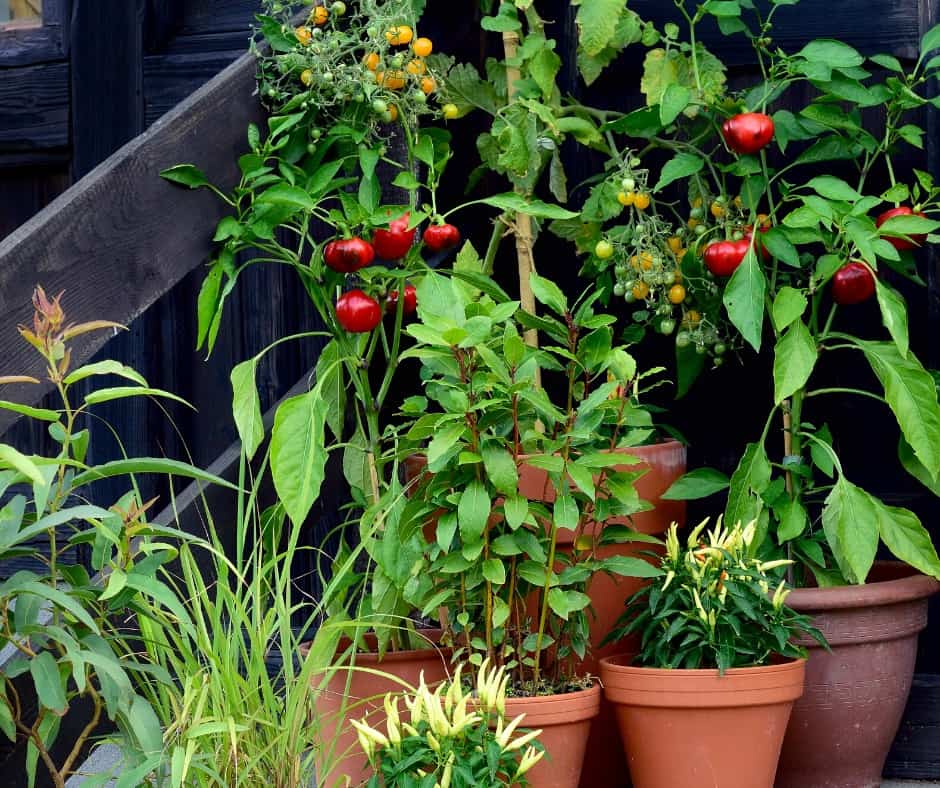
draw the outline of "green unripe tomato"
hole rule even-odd
[[[629,304],[635,302],[636,298],[632,292],[632,288],[627,287],[625,291],[624,298],[625,302]]]
[[[737,231],[732,234],[732,240],[737,241],[743,240],[744,236],[744,235],[741,231]]]
[[[672,307],[667,304],[662,304],[657,309],[657,314],[661,316],[666,316],[672,314]]]
[[[703,344],[700,343],[695,345],[695,350],[698,355],[705,355],[707,352],[707,347]]]
[[[614,252],[614,247],[608,240],[604,239],[598,241],[595,247],[595,254],[599,259],[606,260],[613,256]]]
[[[427,104],[427,95],[423,91],[419,90],[412,92],[411,96],[414,101],[419,104]]]
[[[631,158],[629,163],[631,168],[639,168],[642,164],[642,160],[637,157]]]
[[[334,80],[334,75],[330,71],[326,71],[322,73],[320,78],[323,82],[330,83]]]
[[[626,265],[622,262],[618,262],[615,266],[615,273],[619,278],[626,274],[628,270]]]
[[[341,16],[345,14],[347,10],[346,4],[340,0],[337,0],[337,2],[334,2],[331,7],[331,10],[334,15]]]
[[[641,234],[645,232],[646,228],[645,224],[641,222],[640,222],[636,224],[635,228],[636,232]]]
[[[704,225],[700,224],[695,227],[695,234],[700,237],[704,235],[707,231],[707,229]]]
[[[268,97],[272,98],[276,98],[278,94],[277,95],[277,90],[272,87],[267,90],[267,93]]]
[[[403,66],[404,62],[404,57],[400,52],[391,58],[391,64],[394,69],[399,69]]]
[[[680,348],[684,348],[688,347],[691,342],[691,337],[688,331],[680,331],[676,336],[676,346]]]
[[[317,148],[316,144],[315,144],[311,142],[306,147],[308,154],[313,155],[316,153]]]
[[[613,289],[613,294],[617,297],[623,297],[626,291],[625,287],[623,283],[618,281],[614,284]]]
[[[725,354],[727,349],[726,345],[722,342],[718,342],[713,346],[713,351],[717,356],[721,356]]]
[[[671,285],[675,283],[675,272],[671,271],[668,271],[663,274],[662,281],[664,285]]]
[[[382,120],[386,123],[391,123],[394,119],[392,112],[387,110],[383,113],[381,113]]]
[[[380,99],[375,99],[372,103],[372,107],[374,111],[378,114],[384,113],[388,111],[388,106],[386,102]]]
[[[636,187],[636,181],[631,177],[624,177],[621,182],[621,185],[624,191],[627,192],[635,191]]]
[[[660,322],[660,330],[663,335],[671,335],[675,329],[676,325],[675,319],[670,318],[666,318]]]
[[[696,219],[701,219],[704,215],[704,210],[700,207],[695,207],[690,210],[690,217]]]
[[[724,358],[719,356],[713,359],[713,363],[715,367],[719,367],[723,365],[724,361]]]

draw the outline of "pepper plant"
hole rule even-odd
[[[417,419],[405,437],[425,449],[427,469],[411,478],[410,500],[402,505],[401,534],[415,540],[427,563],[415,572],[415,602],[426,614],[444,606],[456,658],[506,667],[517,692],[542,695],[578,685],[577,662],[589,649],[589,599],[585,589],[597,572],[645,577],[655,570],[642,559],[620,556],[601,558],[596,552],[601,545],[634,540],[656,540],[609,521],[646,510],[633,484],[644,470],[630,466],[629,448],[646,440],[652,431],[652,418],[637,400],[653,370],[641,374],[625,347],[614,342],[611,316],[595,312],[596,294],[571,303],[553,282],[533,274],[529,282],[546,315],[534,318],[492,284],[482,290],[458,278],[428,274],[418,286],[419,322],[407,328],[418,344],[404,355],[421,359],[425,395],[405,401],[404,413]],[[532,327],[547,341],[542,351],[525,344],[521,334]],[[455,272],[483,264],[468,251],[462,255]],[[545,376],[546,388],[534,384],[540,372]],[[439,410],[427,412],[432,401]]]
[[[940,409],[931,379],[910,348],[905,300],[894,285],[902,278],[919,283],[915,254],[939,226],[938,189],[927,172],[898,173],[895,158],[900,148],[920,148],[923,134],[914,114],[931,103],[925,90],[940,66],[931,53],[940,46],[940,27],[926,33],[918,59],[908,65],[887,54],[867,58],[842,41],[816,40],[789,54],[770,38],[775,15],[795,11],[789,1],[759,8],[749,0],[698,3],[674,0],[683,25],[669,24],[652,33],[625,10],[604,21],[580,7],[582,74],[588,81],[628,45],[648,46],[640,87],[647,105],[627,113],[568,105],[567,112],[600,122],[597,131],[609,155],[603,171],[593,179],[578,218],[555,221],[550,228],[586,255],[583,273],[595,279],[605,298],[627,303],[629,339],[639,339],[649,330],[675,338],[678,390],[684,395],[708,362],[719,367],[730,354],[749,362],[761,349],[774,348],[773,398],[764,431],[747,449],[731,480],[705,468],[693,472],[668,493],[673,497],[701,497],[728,488],[727,521],[758,522],[754,550],[784,549],[799,562],[792,579],[806,581],[806,566],[818,583],[864,582],[880,542],[918,570],[940,576],[940,562],[928,535],[913,512],[888,506],[849,481],[835,452],[837,442],[812,407],[819,397],[865,396],[884,401],[898,421],[904,466],[934,489],[940,469]],[[749,39],[762,75],[758,83],[739,91],[728,90],[725,65],[699,42],[698,28],[710,16],[725,35]],[[864,357],[880,386],[875,389],[834,388],[816,384],[822,359],[837,351]],[[843,328],[840,316],[868,299],[876,300],[886,332],[858,336]],[[798,111],[774,107],[797,94],[810,96]],[[867,130],[864,119],[881,112],[885,124],[876,134]],[[504,1],[497,18],[510,18],[517,12]],[[782,434],[783,439],[768,449],[769,438]]]

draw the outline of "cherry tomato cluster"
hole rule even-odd
[[[390,222],[388,229],[379,228],[374,231],[372,243],[358,236],[335,239],[324,245],[323,252],[324,264],[332,270],[343,275],[353,274],[371,265],[376,258],[391,262],[403,259],[413,249],[417,228],[409,228],[410,214],[406,213]],[[349,333],[369,333],[382,321],[383,310],[378,300],[357,287],[342,294],[336,302],[336,318],[340,326]],[[422,236],[422,244],[433,253],[450,250],[459,244],[461,236],[458,227],[444,223],[428,226]],[[412,284],[405,284],[402,311],[405,316],[413,315],[417,308],[417,290]],[[394,289],[385,294],[380,288],[379,296],[385,299],[385,312],[392,314],[398,309],[399,291]]]

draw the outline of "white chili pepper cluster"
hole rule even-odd
[[[426,684],[422,673],[419,686],[413,694],[405,694],[403,698],[390,693],[385,697],[386,733],[369,725],[365,720],[353,720],[360,744],[373,767],[379,769],[383,760],[401,758],[409,739],[425,744],[430,750],[428,760],[415,765],[415,774],[422,778],[433,772],[438,776],[435,788],[450,788],[455,764],[463,745],[469,745],[474,733],[493,737],[503,754],[522,752],[507,784],[513,784],[541,760],[544,754],[532,744],[543,731],[534,730],[513,738],[525,715],[521,715],[507,723],[505,711],[508,676],[502,667],[490,667],[488,659],[481,664],[476,677],[475,691],[465,691],[461,677],[462,667],[458,667],[452,680],[439,685],[432,691]],[[408,721],[403,721],[399,705],[402,698],[408,714]],[[473,749],[483,751],[483,745],[479,743]]]

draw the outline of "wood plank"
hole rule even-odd
[[[69,119],[70,87],[68,63],[63,61],[20,68],[0,68],[0,107],[4,108],[0,116],[0,152],[64,147],[69,144]]]
[[[68,33],[69,25],[68,0],[45,0],[43,4],[43,17],[41,25],[7,28],[2,33],[3,45],[0,49],[0,68],[4,67],[23,66],[63,59],[68,53]]]
[[[0,333],[0,354],[5,372],[38,372],[33,353],[19,340],[12,326],[30,318],[29,296],[34,284],[41,283],[51,292],[68,289],[68,307],[74,321],[102,317],[128,324],[210,254],[212,227],[223,213],[219,202],[210,192],[187,193],[159,178],[159,171],[182,161],[198,162],[213,181],[228,189],[238,179],[237,158],[245,150],[245,128],[250,121],[263,122],[261,105],[253,98],[255,66],[253,56],[245,55],[148,130],[110,157],[48,207],[0,243],[0,314],[6,315],[6,329]],[[108,338],[101,335],[87,335],[74,344],[73,363],[86,361]],[[33,403],[49,388],[45,385],[8,387],[3,396]],[[0,434],[13,419],[0,415]]]
[[[239,48],[225,52],[210,52],[194,54],[148,56],[144,62],[145,123],[150,125],[243,54],[245,47],[245,39]]]
[[[6,236],[68,188],[71,183],[67,163],[46,167],[38,165],[3,173],[3,208],[0,212],[0,238]]]
[[[884,772],[885,776],[906,779],[940,779],[940,750],[937,745],[940,740],[940,675],[915,674],[910,696],[899,731],[888,757]]]
[[[262,9],[259,0],[189,0],[186,4],[181,32],[184,34],[241,30],[247,33],[250,29],[255,15]]]

